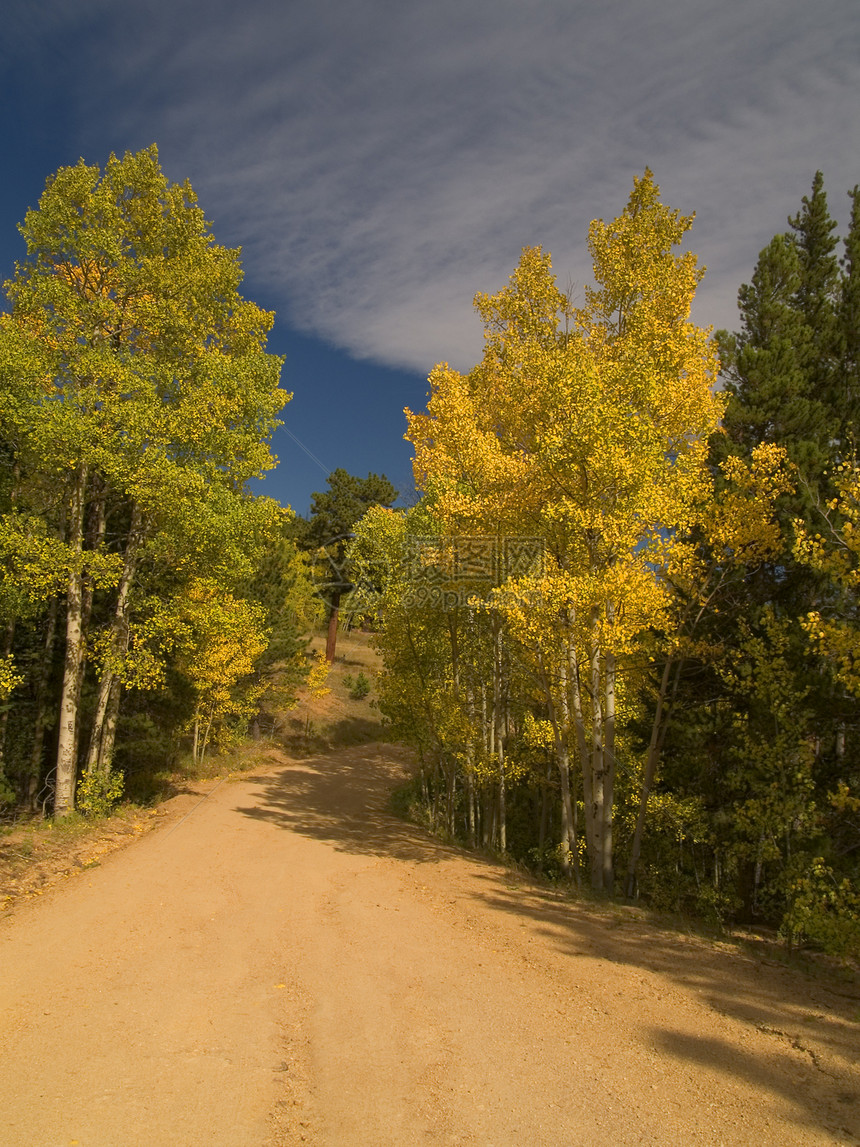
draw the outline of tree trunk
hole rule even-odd
[[[204,733],[200,750],[200,763],[203,762],[208,744],[214,718],[215,705],[214,701],[210,704],[210,709],[206,726]]]
[[[561,800],[561,821],[560,844],[562,869],[567,876],[571,870],[570,855],[576,856],[576,846],[572,808],[568,740],[569,711],[567,705],[567,685],[565,668],[562,666],[558,704],[544,665],[541,660],[540,665],[542,683],[549,716],[553,731],[555,761],[559,776]]]
[[[334,591],[332,597],[329,616],[325,656],[330,663],[334,661],[336,649],[337,633],[341,595],[340,591]]]
[[[472,772],[467,768],[466,776],[467,798],[467,812],[468,818],[467,827],[468,839],[470,847],[474,848],[477,842],[476,813],[474,783],[474,778]]]
[[[591,618],[591,646],[589,656],[591,712],[591,730],[590,769],[592,780],[592,815],[595,847],[589,859],[592,891],[598,892],[605,891],[603,866],[606,813],[604,807],[604,775],[605,771],[604,720],[601,698],[601,652],[597,637],[597,613],[595,609]]]
[[[583,800],[585,812],[585,837],[589,858],[593,855],[596,849],[596,840],[593,823],[592,778],[586,736],[583,705],[579,673],[579,666],[575,643],[574,615],[571,609],[568,615],[569,635],[567,677],[566,686],[570,696],[570,705],[573,711],[575,738],[583,784]]]
[[[111,770],[119,712],[123,686],[119,678],[114,676],[102,733],[99,758],[97,766],[102,775],[107,775]]]
[[[198,757],[199,733],[200,729],[200,715],[198,710],[195,714],[193,730],[192,760],[195,764],[199,764]]]
[[[69,576],[66,607],[66,650],[59,716],[59,732],[56,765],[56,782],[54,812],[56,816],[66,816],[73,813],[77,760],[78,718],[79,701],[83,662],[84,635],[83,620],[83,580],[81,566],[83,539],[84,498],[88,471],[83,465],[77,473],[71,490],[68,520],[70,546],[77,559]]]
[[[475,760],[475,744],[473,735],[470,731],[467,746],[467,754],[465,774],[468,808],[468,838],[470,846],[474,848],[477,842],[474,772]],[[466,703],[470,729],[474,729],[474,698],[471,684],[466,685]]]
[[[630,900],[634,897],[636,889],[636,874],[640,855],[649,798],[655,776],[665,729],[664,712],[673,662],[671,658],[667,658],[661,680],[657,703],[641,786],[639,806],[629,861],[624,895]],[[676,689],[678,679],[676,675]]]
[[[449,830],[452,838],[456,836],[457,828],[456,814],[457,796],[458,768],[454,759],[451,766],[451,787],[450,810],[449,818],[450,822],[450,826]]]
[[[498,616],[494,613],[492,617],[493,652],[493,701],[492,730],[494,754],[498,764],[498,839],[500,852],[505,853],[507,848],[506,827],[505,749],[503,679],[501,625]]]
[[[614,654],[607,652],[604,661],[604,714],[603,807],[603,844],[602,863],[604,892],[614,892],[613,837],[614,788],[615,776],[615,726],[616,710],[615,683],[616,667]]]
[[[30,768],[27,783],[26,804],[31,811],[35,811],[42,769],[42,761],[45,729],[48,722],[48,692],[56,631],[58,611],[58,598],[53,597],[50,602],[48,609],[42,660],[37,670],[35,682],[35,714],[34,733],[30,756]]]
[[[499,745],[499,850],[504,855],[507,850],[506,799],[505,774],[504,743],[500,740]]]
[[[128,613],[130,594],[136,572],[141,544],[143,540],[142,517],[139,508],[135,504],[133,511],[108,644],[108,655],[100,680],[85,768],[89,774],[96,770],[106,773],[110,770],[116,721],[112,721],[113,733],[105,741],[105,721],[113,698],[118,706],[121,693],[121,682],[112,663],[128,651],[129,631]]]

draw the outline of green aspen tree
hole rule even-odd
[[[220,533],[234,537],[233,557],[241,555],[242,520],[249,503],[244,483],[273,465],[267,442],[286,397],[277,387],[281,361],[264,350],[273,317],[241,297],[238,253],[217,245],[189,184],[170,184],[161,171],[155,146],[139,153],[110,158],[104,170],[80,162],[51,176],[36,210],[29,211],[21,228],[28,252],[7,287],[16,335],[28,343],[35,415],[27,429],[27,451],[36,467],[55,482],[62,501],[62,538],[69,555],[65,595],[65,665],[61,691],[55,810],[60,816],[72,811],[77,767],[81,688],[90,606],[105,557],[113,558],[112,603],[103,641],[100,681],[88,761],[91,767],[109,767],[115,722],[107,717],[115,709],[135,587],[145,557],[170,550],[187,567],[199,561],[205,548],[200,537],[216,518],[224,521]]]

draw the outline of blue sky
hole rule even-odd
[[[470,303],[476,291],[495,291],[505,283],[525,244],[550,250],[561,285],[590,282],[585,240],[589,220],[619,213],[635,176],[650,165],[668,203],[697,217],[690,244],[708,268],[693,314],[700,323],[736,327],[736,294],[764,244],[796,212],[817,168],[823,170],[832,213],[845,224],[848,189],[860,180],[860,4],[852,0],[578,0],[314,0],[138,0],[133,6],[100,0],[4,0],[0,41],[0,276],[5,277],[22,248],[15,227],[57,166],[157,144],[169,178],[190,178],[219,242],[244,248],[245,295],[278,312],[270,349],[287,356],[282,383],[293,395],[274,445],[281,464],[263,489],[302,513],[331,468],[383,471],[406,492],[412,479],[401,408],[424,406],[427,373],[440,360],[467,370],[481,355],[482,335]]]

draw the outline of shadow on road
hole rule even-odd
[[[749,956],[736,949],[673,933],[647,921],[639,911],[622,905],[604,906],[569,901],[527,886],[506,890],[490,873],[477,875],[485,890],[477,896],[487,907],[530,920],[535,930],[573,961],[584,957],[651,973],[683,990],[713,1012],[755,1028],[773,1042],[768,1055],[754,1054],[740,1044],[651,1025],[648,1040],[661,1054],[750,1082],[772,1095],[790,1101],[799,1124],[826,1129],[838,1136],[835,1142],[860,1142],[860,1078],[856,1069],[860,1058],[860,987],[855,980],[842,982],[810,977],[791,967]],[[629,978],[612,993],[612,972],[608,967],[605,980],[614,1006],[636,1012],[640,1005]]]
[[[328,842],[338,849],[360,854],[386,856],[417,862],[438,862],[447,855],[466,855],[459,849],[450,848],[416,826],[402,821],[387,811],[392,790],[409,777],[404,751],[396,746],[368,744],[353,746],[299,761],[293,761],[271,773],[242,779],[259,786],[259,803],[237,809],[242,815],[271,823],[314,839]]]
[[[767,1093],[791,1101],[800,1125],[828,1129],[840,1143],[860,1139],[860,1084],[856,1069],[860,1054],[860,987],[854,979],[843,983],[808,977],[795,969],[658,927],[635,908],[570,900],[562,894],[534,886],[475,855],[443,843],[386,811],[391,791],[409,776],[403,751],[395,746],[372,744],[343,749],[300,762],[290,762],[265,775],[249,778],[259,789],[259,803],[236,809],[242,814],[333,845],[338,850],[421,863],[437,863],[455,857],[469,865],[470,898],[491,910],[530,922],[532,933],[543,936],[571,961],[571,1007],[575,1007],[576,961],[588,958],[653,973],[674,984],[714,1012],[748,1024],[772,1039],[772,1054],[756,1056],[734,1043],[653,1026],[648,1039],[664,1055],[758,1084]],[[637,999],[628,977],[615,994],[618,1008],[637,1010]],[[611,968],[606,969],[607,993],[612,996]]]

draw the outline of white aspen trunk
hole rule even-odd
[[[601,653],[596,634],[596,612],[593,611],[591,620],[590,681],[592,736],[591,740],[592,814],[594,838],[594,849],[589,859],[592,891],[604,891],[603,868],[604,840],[604,771],[605,767],[603,715],[601,701]]]
[[[504,743],[500,738],[498,751],[499,759],[499,843],[500,851],[504,854],[507,849],[506,826],[506,802],[505,769]]]
[[[567,876],[571,873],[571,857],[574,861],[574,869],[576,864],[576,843],[570,781],[569,755],[566,743],[556,738],[556,747],[555,752],[560,784],[561,798],[561,833],[562,869]]]
[[[103,672],[100,679],[85,767],[88,774],[101,770],[101,762],[103,758],[102,742],[104,725],[115,678],[114,672],[106,668]]]
[[[603,800],[603,848],[602,861],[604,890],[611,893],[614,889],[613,840],[614,789],[615,777],[615,729],[616,707],[615,687],[616,681],[616,663],[614,654],[606,652],[604,664],[604,714],[605,726],[604,749]]]
[[[457,827],[456,811],[458,783],[458,773],[456,761],[452,761],[451,772],[451,779],[449,817],[449,832],[452,838],[456,835]]]
[[[485,732],[487,756],[491,761],[495,757],[496,751],[496,742],[495,701],[493,698],[489,714],[485,713]]]
[[[673,662],[671,658],[667,658],[661,680],[643,776],[637,818],[628,866],[625,890],[626,898],[633,899],[636,889],[636,875],[640,854],[650,792],[655,778],[665,724],[663,717]]]
[[[209,716],[203,738],[200,753],[200,758],[201,764],[204,759],[214,718],[215,705],[214,701],[210,706]]]
[[[559,777],[561,800],[561,822],[560,843],[562,868],[567,876],[571,870],[570,855],[576,856],[576,846],[571,797],[569,752],[567,739],[568,733],[569,717],[567,709],[567,688],[565,667],[562,666],[558,706],[544,666],[540,660],[541,679],[550,720],[553,729],[554,753]]]
[[[452,685],[455,702],[459,705],[460,697],[460,677],[458,616],[456,610],[450,610],[447,615],[450,650],[450,658],[452,670]],[[450,773],[448,784],[447,830],[452,837],[456,834],[456,819],[455,815],[457,763],[453,758],[450,762]]]
[[[80,564],[83,547],[83,523],[87,468],[83,465],[78,472],[71,493],[68,521],[70,546],[77,560],[69,578],[67,590],[66,623],[66,651],[60,704],[54,812],[55,816],[67,816],[73,812],[77,762],[78,715],[81,673],[83,664],[83,579]]]
[[[105,775],[110,772],[113,756],[118,719],[123,686],[119,679],[115,678],[113,683],[103,730],[99,763],[99,770]]]
[[[127,651],[129,636],[128,614],[130,593],[135,577],[142,538],[142,519],[139,509],[136,504],[133,509],[130,529],[111,627],[109,642],[110,655],[119,656]],[[120,694],[120,683],[109,663],[103,671],[100,681],[85,768],[89,774],[96,770],[108,772],[114,744],[108,747],[103,744],[105,719],[108,712],[111,698],[115,695],[118,703]]]
[[[482,679],[481,686],[481,733],[485,755],[489,756],[490,750],[490,742],[487,717],[487,708],[486,685]]]
[[[562,792],[562,799],[568,842],[574,876],[577,888],[581,886],[576,803],[572,782],[573,771],[570,766],[568,731],[570,727],[570,711],[567,675],[568,667],[562,665],[562,687],[560,695],[560,703],[562,726],[565,732],[561,748],[565,767],[560,772],[560,780]],[[568,862],[567,873],[571,862]]]
[[[470,845],[474,848],[477,840],[476,828],[475,791],[474,779],[475,745],[473,736],[470,731],[467,746],[466,773],[465,779],[467,796],[468,822],[468,837]],[[471,683],[466,684],[466,703],[470,730],[474,727],[474,699]]]
[[[584,709],[580,683],[578,659],[575,646],[574,625],[575,616],[573,610],[568,612],[569,631],[567,655],[568,661],[567,687],[570,695],[570,708],[573,712],[576,745],[583,782],[583,800],[585,812],[585,838],[589,856],[593,855],[596,846],[593,821],[592,778],[587,743],[584,716]]]
[[[467,770],[466,777],[467,801],[467,833],[470,846],[474,848],[477,840],[476,831],[476,814],[475,803],[474,780],[471,770]]]
[[[35,705],[36,712],[34,733],[30,757],[30,771],[27,783],[27,805],[34,812],[36,805],[42,768],[42,756],[44,745],[44,737],[47,720],[47,702],[49,679],[56,633],[58,610],[58,599],[54,596],[49,605],[42,661],[37,671]]]
[[[505,740],[503,731],[504,717],[503,695],[501,626],[497,614],[492,615],[493,653],[493,697],[492,730],[493,746],[498,764],[498,827],[499,849],[503,854],[506,850],[506,802],[505,779]]]
[[[193,739],[192,758],[195,764],[199,763],[198,758],[199,730],[200,725],[199,710],[195,715],[193,733]]]

